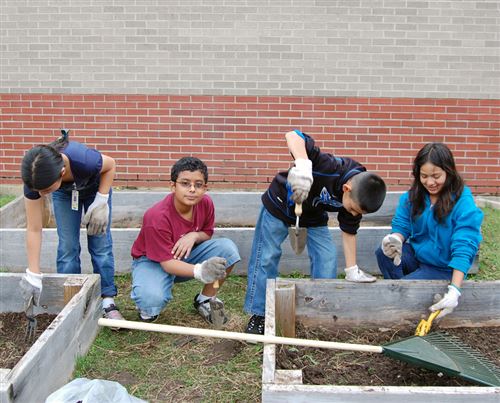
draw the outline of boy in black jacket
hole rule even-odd
[[[367,172],[365,167],[350,158],[340,158],[320,151],[312,138],[296,129],[286,134],[287,145],[295,161],[295,166],[288,171],[278,173],[262,197],[263,206],[257,222],[248,271],[247,289],[244,308],[246,312],[253,315],[246,328],[246,333],[264,334],[266,282],[268,278],[277,278],[281,251],[281,245],[288,235],[288,227],[295,225],[296,217],[294,211],[295,203],[303,204],[303,212],[300,218],[300,227],[307,227],[307,245],[311,266],[311,275],[312,279],[325,278],[337,278],[337,257],[335,245],[328,230],[328,212],[338,212],[339,227],[341,229],[346,266],[345,271],[347,281],[358,282],[374,282],[376,278],[360,270],[356,263],[356,235],[363,214],[377,211],[383,203],[386,193],[385,183],[378,175]]]

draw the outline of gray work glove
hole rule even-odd
[[[197,279],[206,284],[212,283],[217,280],[225,278],[226,274],[226,266],[227,262],[226,259],[219,257],[211,257],[205,261],[200,264],[196,264],[194,268],[194,278]]]
[[[312,161],[308,159],[295,159],[295,167],[291,168],[288,174],[287,180],[290,185],[293,192],[291,197],[294,202],[298,204],[302,204],[307,198],[309,192],[311,188],[313,182],[312,169]]]
[[[91,236],[94,235],[101,235],[105,233],[108,225],[109,219],[109,207],[107,203],[109,198],[109,194],[102,194],[97,191],[95,198],[93,202],[89,207],[82,221],[83,225],[87,226],[87,234]]]
[[[31,297],[33,297],[33,304],[37,306],[39,305],[41,295],[43,286],[42,283],[42,273],[35,273],[31,271],[27,268],[25,273],[22,277],[19,283],[20,288],[24,303],[24,311],[29,307]]]
[[[460,290],[456,287],[452,285],[448,285],[448,292],[442,297],[437,293],[433,299],[438,301],[428,309],[432,312],[439,310],[441,310],[440,314],[435,319],[440,319],[452,312],[457,305],[458,307],[458,300],[461,295]]]
[[[388,234],[383,238],[381,247],[383,252],[387,257],[391,258],[396,266],[399,266],[401,262],[402,250],[402,242],[398,235],[392,234]]]

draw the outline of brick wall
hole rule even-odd
[[[416,151],[427,141],[445,141],[455,153],[460,170],[475,193],[500,193],[499,151],[500,25],[500,1],[447,0],[437,1],[407,0],[220,0],[209,2],[201,0],[123,0],[105,1],[1,0],[0,5],[0,163],[2,183],[19,183],[19,165],[23,152],[35,144],[51,142],[62,126],[72,128],[72,138],[94,145],[118,160],[117,184],[129,186],[166,186],[170,167],[181,155],[194,154],[208,162],[213,187],[232,189],[264,189],[276,171],[288,168],[291,160],[282,135],[294,126],[313,135],[327,151],[356,158],[386,178],[391,190],[405,190],[410,182],[410,166]]]
[[[453,151],[459,168],[474,193],[500,193],[499,165],[500,161],[500,100],[429,99],[411,98],[288,97],[146,95],[0,94],[1,119],[0,124],[0,165],[2,183],[19,183],[19,165],[25,151],[37,143],[49,143],[57,136],[61,127],[72,129],[71,138],[93,146],[115,158],[118,164],[116,185],[157,187],[168,185],[170,166],[183,155],[195,155],[208,163],[211,188],[251,190],[264,189],[277,171],[289,168],[291,161],[283,135],[292,128],[299,128],[313,136],[323,149],[336,155],[353,157],[385,178],[391,191],[408,189],[412,159],[423,144],[433,141],[445,141]]]

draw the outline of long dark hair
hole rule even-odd
[[[64,166],[64,161],[61,154],[61,150],[65,148],[68,143],[68,138],[69,130],[61,130],[62,135],[58,139],[47,145],[38,145],[30,149],[23,158],[21,166],[21,175],[24,183],[30,190],[42,190],[48,188],[58,180],[61,175],[61,171]]]
[[[412,218],[414,219],[423,212],[425,205],[425,196],[428,192],[422,184],[420,180],[420,172],[421,168],[425,163],[429,162],[445,171],[446,173],[446,180],[440,193],[438,199],[433,208],[434,215],[438,222],[442,222],[446,216],[450,213],[459,197],[462,193],[464,186],[464,181],[456,169],[454,158],[450,149],[444,143],[428,143],[419,151],[414,161],[412,173],[414,178],[412,185],[409,192],[409,198],[412,205]]]

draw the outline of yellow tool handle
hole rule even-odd
[[[438,316],[441,311],[442,310],[438,310],[436,311],[431,313],[428,318],[427,320],[423,319],[420,322],[417,327],[415,332],[415,336],[424,336],[428,334],[432,326],[432,323],[434,319]]]

